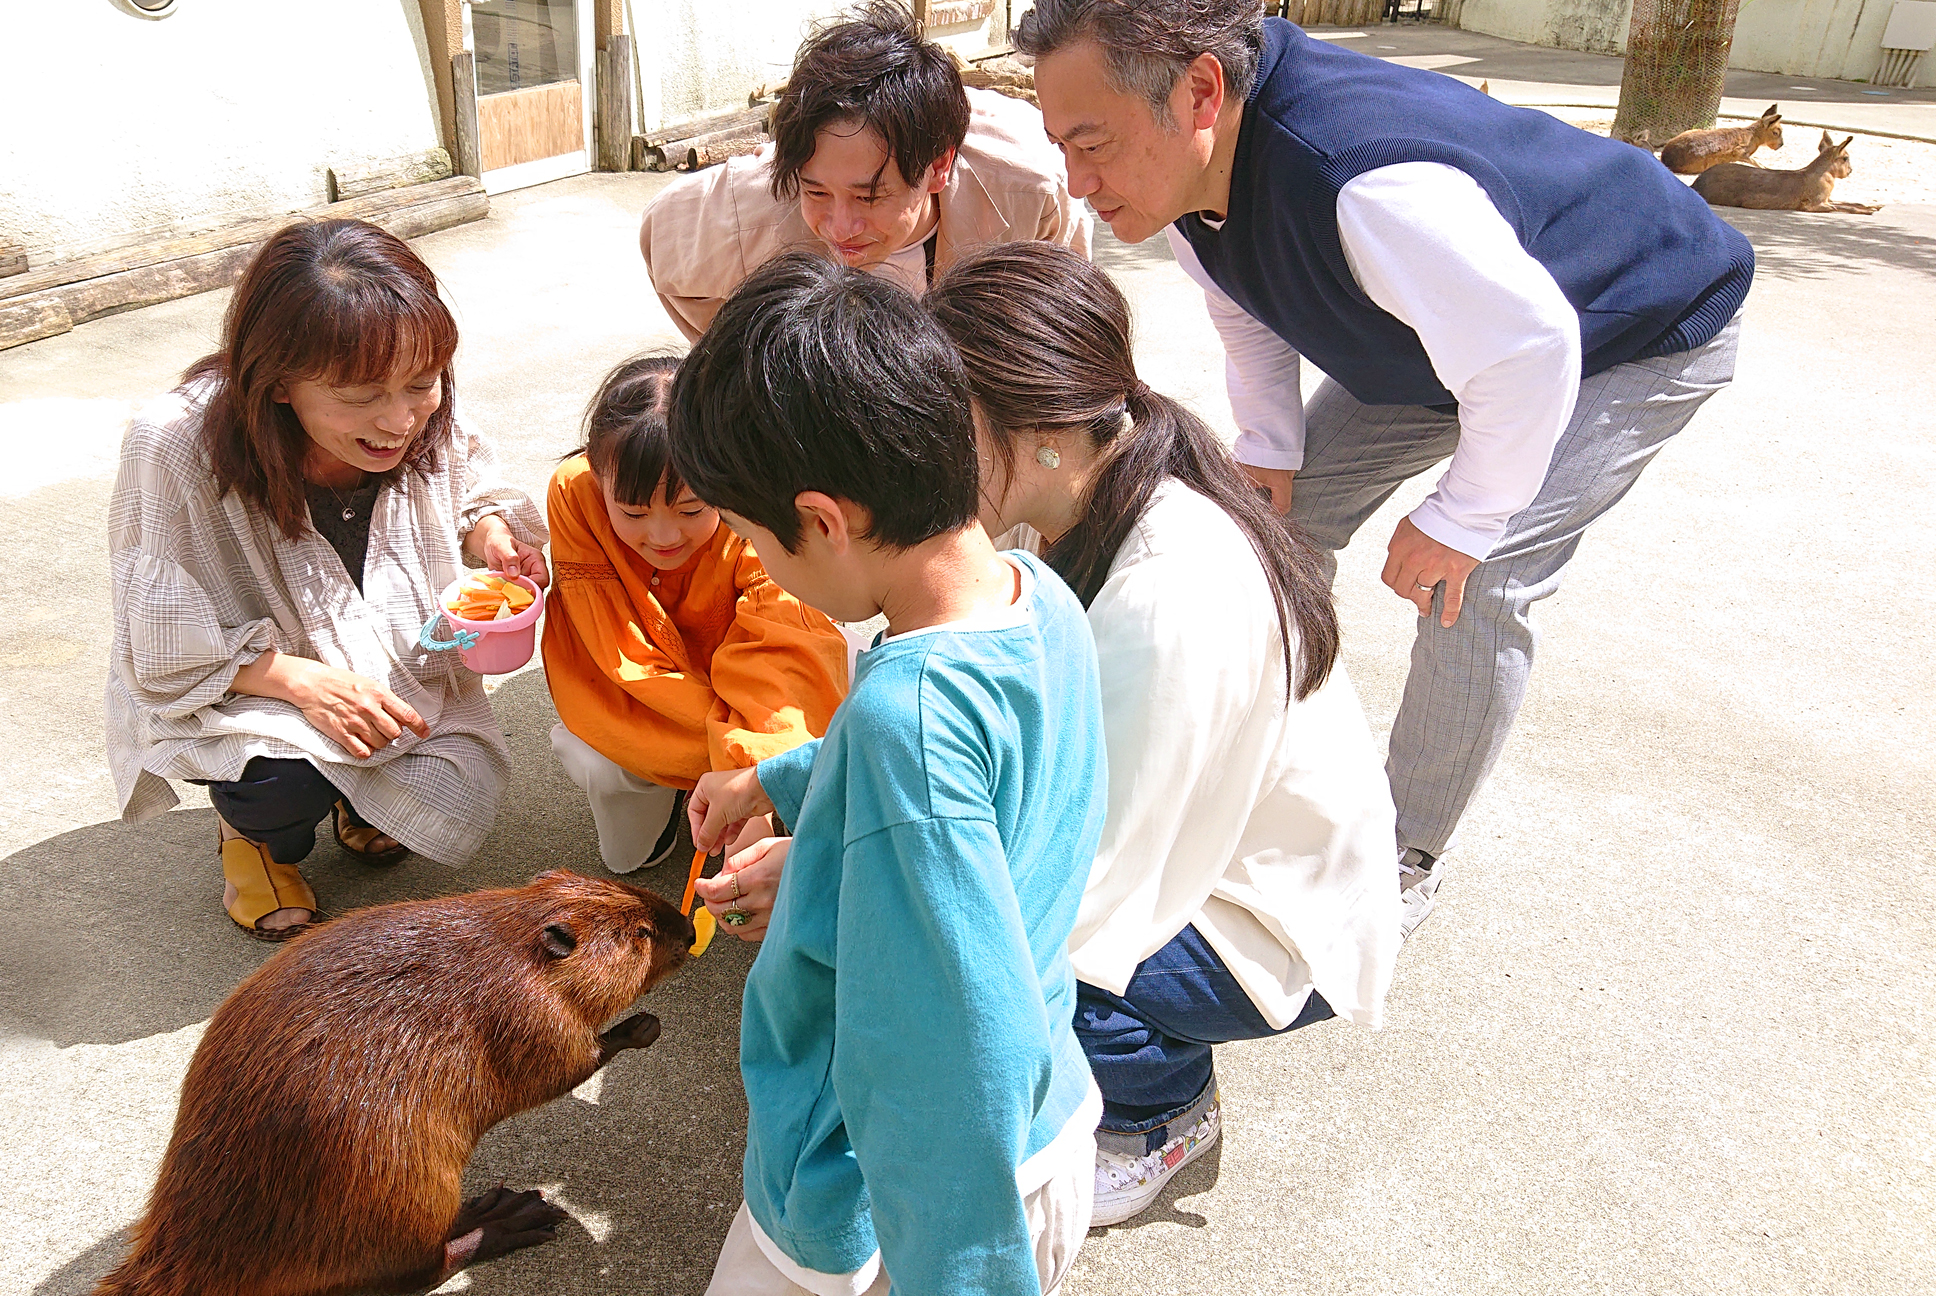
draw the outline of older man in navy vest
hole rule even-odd
[[[1451,457],[1432,494],[1397,525],[1382,580],[1420,612],[1409,677],[1392,732],[1387,767],[1398,812],[1397,854],[1407,933],[1430,911],[1457,823],[1496,759],[1523,698],[1535,642],[1530,604],[1553,593],[1585,529],[1623,496],[1655,453],[1733,373],[1739,313],[1754,273],[1750,245],[1646,152],[1498,102],[1441,74],[1397,67],[1308,37],[1291,23],[1261,17],[1257,0],[1036,0],[1016,40],[1031,55],[1046,127],[1066,155],[1070,188],[1130,243],[1164,231],[1180,264],[1201,286],[1225,347],[1239,461],[1335,563],[1334,554],[1405,479]],[[1300,397],[1300,355],[1327,375],[1307,405]]]

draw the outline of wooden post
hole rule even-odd
[[[918,31],[925,34],[932,0],[911,0],[911,6],[912,16]]]
[[[453,163],[457,173],[481,179],[482,167],[474,59],[472,51],[462,51],[451,59],[455,122]]]
[[[621,172],[631,169],[634,112],[633,97],[633,37],[626,35],[614,35],[609,38],[606,48],[596,53],[598,170]]]
[[[28,259],[25,249],[16,245],[0,243],[0,278],[26,273],[28,266]]]

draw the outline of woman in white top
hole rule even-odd
[[[484,841],[509,769],[508,752],[477,674],[417,641],[444,588],[472,562],[546,581],[544,522],[529,497],[499,477],[489,445],[454,417],[451,366],[458,332],[429,268],[395,235],[357,220],[292,224],[263,243],[233,294],[221,349],[193,366],[181,387],[136,418],[125,439],[109,515],[115,637],[107,694],[108,749],[124,820],[141,821],[176,804],[168,779],[206,784],[218,814],[227,913],[249,935],[280,941],[310,924],[319,902],[297,867],[313,847],[315,826],[332,815],[339,844],[369,864],[391,864],[409,851],[460,864]]]
[[[1334,1015],[1376,1026],[1400,941],[1392,799],[1358,699],[1337,662],[1337,621],[1315,551],[1261,500],[1206,424],[1135,376],[1127,303],[1105,274],[1066,250],[1040,242],[997,245],[964,260],[935,285],[926,301],[962,351],[982,428],[984,525],[992,534],[1026,522],[1050,540],[1047,559],[1087,605],[1100,659],[1109,772],[1108,819],[1069,947],[1080,990],[1076,1026],[1105,1099],[1097,1168],[1095,1224],[1119,1223],[1147,1207],[1171,1175],[1213,1143],[1221,1127],[1210,1045],[1281,1033]]]

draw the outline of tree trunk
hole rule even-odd
[[[1612,132],[1615,138],[1657,149],[1681,131],[1713,126],[1722,93],[1735,22],[1741,0],[1635,0],[1616,118]]]

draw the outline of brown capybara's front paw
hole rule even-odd
[[[641,1012],[616,1024],[599,1038],[606,1059],[625,1049],[650,1047],[661,1035],[661,1022],[654,1014]]]
[[[558,1225],[569,1216],[566,1211],[546,1201],[537,1190],[515,1191],[500,1186],[464,1204],[451,1227],[446,1245],[450,1271],[491,1260],[515,1250],[554,1241]]]

